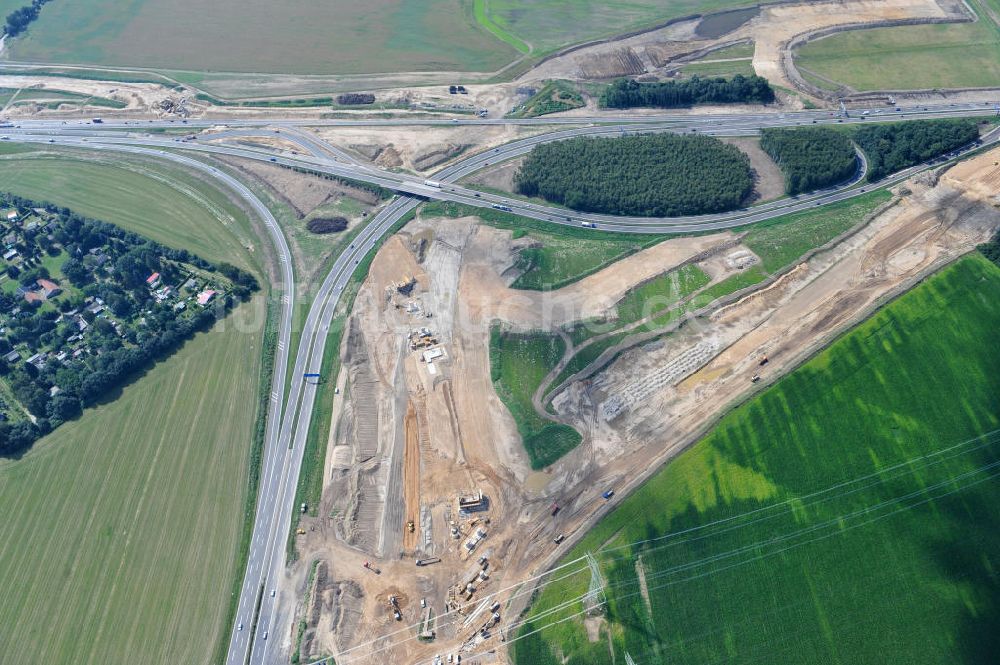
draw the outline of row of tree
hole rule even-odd
[[[51,0],[33,0],[30,5],[23,6],[11,12],[7,15],[4,29],[5,34],[10,37],[15,37],[23,32],[27,29],[28,25],[37,19],[40,13],[41,7]]]
[[[869,168],[868,181],[876,181],[887,175],[905,169],[976,141],[979,135],[977,123],[973,118],[910,121],[897,123],[868,125],[858,130],[854,138],[868,156]]]
[[[672,216],[719,212],[736,209],[752,190],[753,182],[749,160],[738,148],[707,136],[685,136],[663,133],[610,138],[581,137],[540,145],[534,148],[515,176],[516,191],[527,196],[537,196],[579,211],[624,215],[655,216]]]
[[[785,176],[787,193],[791,195],[817,190],[848,180],[857,171],[857,158],[854,146],[845,134],[832,129],[819,127],[790,129],[771,128],[762,130],[760,146],[777,164]]]
[[[606,108],[653,107],[664,108],[680,108],[699,104],[770,103],[775,99],[773,90],[766,79],[755,75],[747,76],[737,75],[731,78],[702,78],[695,76],[689,79],[678,81],[642,83],[629,79],[620,79],[607,86],[600,98],[600,105]]]

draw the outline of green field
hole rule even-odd
[[[597,0],[476,0],[477,18],[501,39],[506,35],[510,44],[523,52],[530,50],[533,56],[545,55],[566,46],[585,41],[617,35],[658,24],[673,18],[743,6],[747,4],[728,0],[672,0],[668,3],[658,0],[613,0],[609,2]]]
[[[825,78],[842,83],[860,91],[883,89],[916,89],[996,86],[1000,78],[1000,27],[985,16],[978,23],[905,26],[843,32],[805,45],[796,54],[795,63]]]
[[[0,658],[1,662],[118,663],[212,663],[225,639],[244,526],[252,438],[257,412],[264,297],[244,305],[209,332],[199,335],[122,390],[115,400],[92,409],[39,442],[21,459],[0,461],[0,501],[5,507],[0,528],[0,585],[7,591],[0,612]],[[0,158],[0,183],[17,194],[51,201],[143,234],[165,244],[192,250],[211,260],[224,259],[254,270],[258,267],[237,236],[250,235],[247,218],[224,194],[187,175],[133,160],[91,164],[79,157],[43,158],[21,155]]]
[[[626,652],[638,663],[886,663],[952,663],[995,663],[1000,615],[1000,503],[1000,357],[996,352],[996,331],[1000,323],[1000,269],[976,254],[950,267],[891,304],[764,393],[727,415],[707,437],[676,459],[602,520],[566,558],[568,562],[588,551],[596,552],[606,584],[607,609],[588,637],[578,596],[587,591],[590,576],[581,562],[561,572],[581,571],[543,589],[514,648],[517,665],[622,663]]]
[[[376,0],[369,2],[304,0],[294,4],[247,0],[220,0],[208,3],[185,0],[131,0],[125,3],[108,0],[62,0],[44,7],[38,20],[29,29],[27,36],[8,44],[11,59],[36,62],[104,66],[140,67],[175,70],[320,74],[341,74],[422,71],[494,71],[511,61],[518,52],[490,35],[474,18],[470,0]]]
[[[221,0],[211,3],[162,0],[65,0],[45,6],[27,34],[7,45],[12,60],[56,64],[143,68],[168,72],[179,80],[199,83],[199,73],[370,74],[392,72],[494,72],[528,53],[532,62],[564,46],[657,25],[671,18],[746,5],[732,0],[674,0],[666,4],[659,0],[392,0],[359,3],[348,0],[305,0],[291,4],[248,0]],[[19,0],[0,0],[2,14],[24,3]]]
[[[541,469],[553,463],[580,443],[581,436],[571,427],[549,421],[536,414],[531,399],[543,379],[561,358],[565,347],[561,338],[555,335],[540,333],[515,333],[502,331],[495,325],[490,333],[490,352],[491,378],[499,396],[515,420],[533,469]]]

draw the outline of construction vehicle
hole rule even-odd
[[[418,566],[425,566],[438,563],[442,560],[438,557],[429,557],[431,558],[417,559],[415,563],[417,567]]]
[[[302,513],[306,513],[308,508],[307,504],[306,503],[302,503],[300,507],[300,512]]]
[[[563,533],[559,533],[553,540],[554,543],[558,545],[562,543],[565,539],[565,535]]]
[[[610,500],[614,495],[615,494],[614,490],[607,490],[602,494],[602,498],[606,500]]]
[[[550,516],[554,516],[559,512],[560,508],[560,507],[557,503],[553,503],[550,507]]]
[[[764,365],[768,364],[769,360],[768,356],[765,355],[759,362],[759,366],[764,366]]]
[[[755,384],[756,383],[760,381],[761,377],[758,375],[754,375],[751,380],[751,382]]]
[[[402,617],[397,598],[394,594],[389,596],[389,601],[395,620],[401,621]]]
[[[410,534],[415,532],[415,525],[413,520],[409,520],[406,525],[407,530]]]
[[[297,535],[305,535],[306,533],[305,529],[304,529],[300,527],[296,530]]]
[[[381,570],[373,565],[368,561],[363,562],[363,567],[378,575],[381,575]]]

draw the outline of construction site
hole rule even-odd
[[[990,237],[1000,225],[996,192],[1000,186],[1000,153],[994,150],[940,171],[921,174],[894,189],[894,197],[855,227],[759,285],[715,301],[656,334],[634,334],[609,364],[596,363],[536,402],[543,416],[573,426],[584,442],[551,467],[532,472],[513,419],[497,395],[490,375],[489,328],[494,321],[516,330],[558,330],[571,323],[606,315],[631,287],[692,261],[716,284],[759,263],[739,231],[663,241],[559,290],[544,292],[511,290],[519,244],[509,231],[485,225],[475,218],[417,218],[381,247],[359,295],[340,351],[343,364],[327,452],[323,494],[317,517],[304,517],[295,544],[299,557],[287,580],[303,603],[298,614],[306,625],[299,650],[303,660],[335,654],[338,663],[503,662],[506,620],[519,615],[530,595],[512,591],[542,572],[612,503],[704,433],[727,409],[782,376],[881,305]]]

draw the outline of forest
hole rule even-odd
[[[766,104],[775,101],[774,92],[765,78],[754,75],[748,77],[739,74],[731,78],[703,78],[695,76],[687,80],[649,83],[642,83],[629,79],[620,79],[610,84],[601,94],[600,105],[607,108],[653,107],[662,108],[677,108],[703,104],[728,104],[743,103]]]
[[[18,404],[0,403],[0,455],[14,454],[127,382],[137,372],[168,355],[194,333],[206,329],[260,287],[255,276],[230,264],[213,264],[184,250],[169,248],[108,223],[84,217],[68,209],[0,193],[0,207],[6,210],[0,229],[5,253],[0,268],[0,378]]]
[[[663,133],[607,138],[580,137],[540,145],[534,148],[515,175],[514,184],[518,192],[529,197],[540,196],[546,200],[578,211],[608,214],[663,217],[722,212],[738,208],[752,191],[753,181],[748,157],[736,147],[707,136],[691,136]]]
[[[925,120],[886,124],[869,125],[859,129],[854,138],[867,155],[869,164],[868,181],[876,181],[892,173],[905,169],[976,141],[979,135],[977,123],[974,119],[962,118],[958,119]]]
[[[857,158],[854,146],[846,135],[833,129],[816,127],[790,129],[772,128],[761,130],[761,147],[777,164],[785,176],[786,192],[790,195],[822,189],[845,181],[855,174],[857,167]]]

